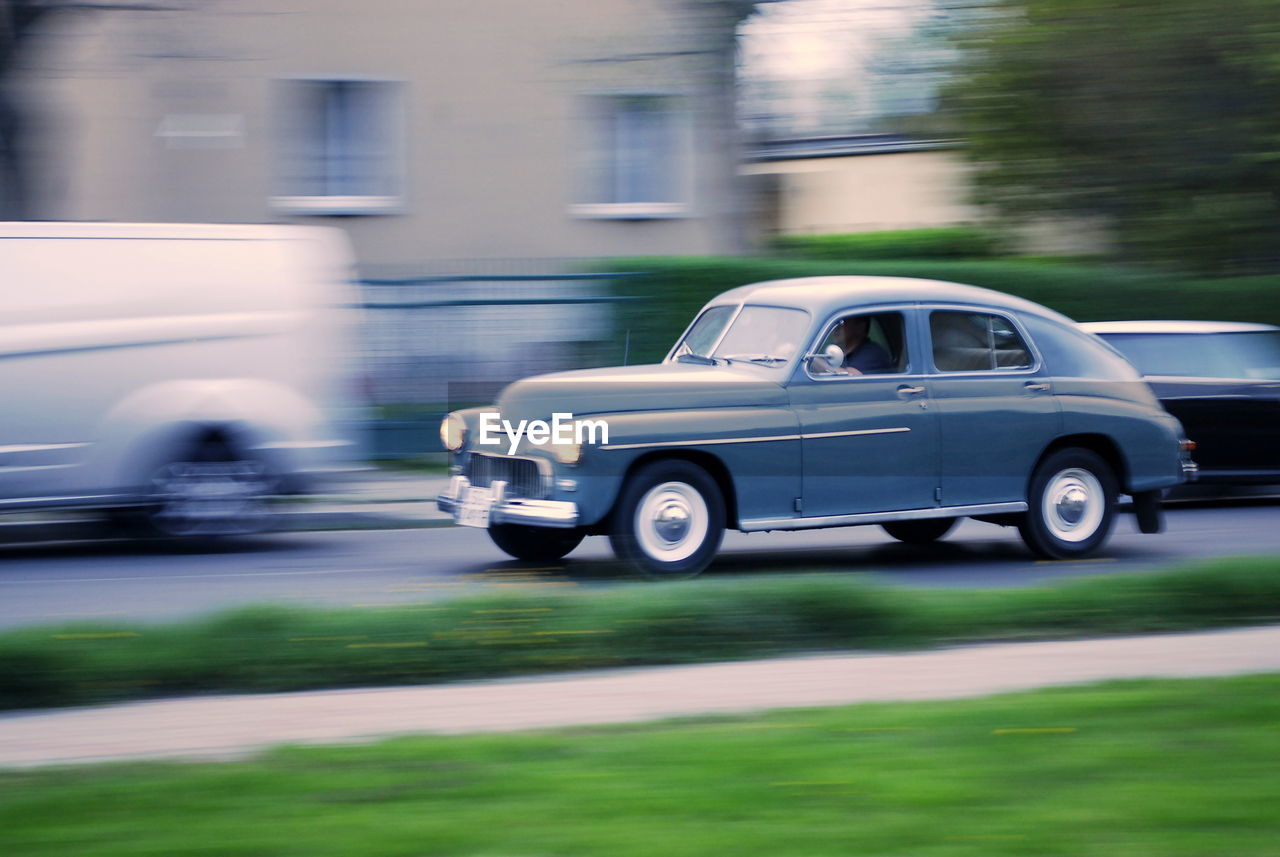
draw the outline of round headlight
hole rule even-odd
[[[561,444],[551,443],[551,449],[556,458],[562,463],[569,465],[575,464],[580,460],[582,453],[582,445],[576,442]]]
[[[452,452],[458,452],[465,444],[467,431],[465,422],[457,413],[450,413],[442,421],[440,429],[441,442],[446,449]]]

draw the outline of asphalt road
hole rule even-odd
[[[612,586],[622,581],[603,538],[590,538],[563,563],[540,564],[512,561],[494,547],[483,532],[451,527],[428,529],[275,534],[229,542],[208,554],[119,541],[67,541],[0,545],[0,627],[89,619],[162,620],[252,603],[353,606],[374,609],[486,589],[519,586]],[[1166,533],[1154,536],[1137,534],[1131,515],[1121,515],[1108,549],[1098,557],[1074,562],[1039,562],[1026,551],[1014,530],[966,520],[940,544],[922,548],[895,543],[875,527],[765,534],[729,533],[709,576],[817,571],[871,576],[885,582],[923,586],[1015,586],[1056,578],[1149,570],[1203,557],[1280,554],[1280,502],[1245,502],[1169,510]]]

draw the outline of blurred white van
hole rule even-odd
[[[274,495],[307,491],[314,475],[331,470],[350,457],[351,441],[341,428],[353,382],[346,369],[354,304],[351,254],[340,231],[310,227],[170,224],[6,223],[0,231],[0,511],[56,507],[109,509],[113,517],[171,536],[250,532],[263,528],[265,501]]]

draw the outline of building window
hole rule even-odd
[[[588,98],[587,185],[583,202],[572,208],[578,216],[638,219],[681,216],[685,213],[687,146],[685,131],[686,126],[678,97],[662,95],[609,95]]]
[[[404,165],[401,83],[386,81],[342,79],[295,79],[281,81],[277,114],[280,120],[278,192],[273,201],[276,208],[290,213],[339,214],[388,213],[397,210],[403,201]]]

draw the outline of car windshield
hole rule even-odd
[[[1240,378],[1280,380],[1280,331],[1252,331],[1214,334],[1111,334],[1104,337],[1126,356],[1143,375],[1156,376]]]
[[[709,356],[726,325],[734,314],[736,307],[725,305],[712,307],[702,313],[688,331],[675,351],[676,356],[689,355],[704,357]]]
[[[796,354],[809,327],[809,313],[798,309],[766,306],[746,306],[734,316],[735,307],[717,306],[704,311],[674,351],[676,359],[708,360],[751,363],[771,367],[782,367]]]

